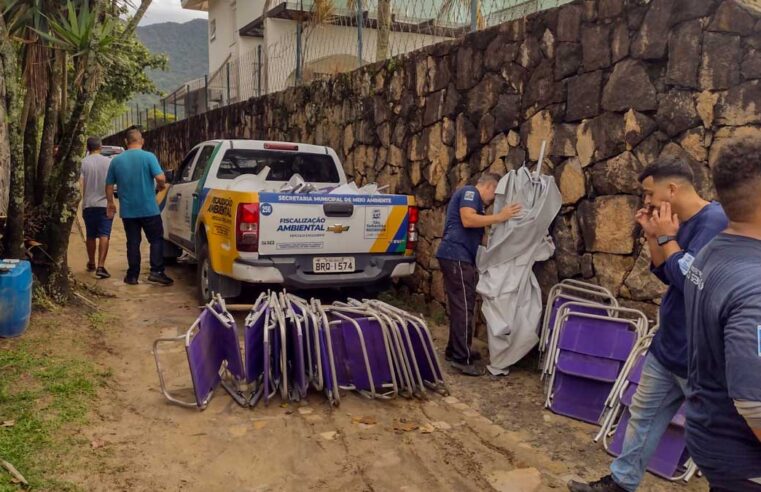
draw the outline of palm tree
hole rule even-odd
[[[391,0],[378,0],[377,12],[378,24],[377,42],[376,57],[376,61],[384,60],[389,58],[389,40],[390,36],[392,15],[391,12]]]
[[[444,0],[440,7],[437,19],[438,23],[442,23],[442,21],[448,20],[453,18],[457,18],[464,13],[466,13],[466,18],[470,19],[472,4],[472,0]],[[486,27],[486,21],[483,15],[483,0],[476,0],[476,25],[478,29],[482,29]]]

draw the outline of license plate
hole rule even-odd
[[[313,269],[314,273],[319,274],[342,273],[353,272],[356,270],[354,257],[319,257],[313,259]]]

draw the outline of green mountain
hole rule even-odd
[[[155,53],[161,53],[167,55],[169,62],[168,71],[148,71],[149,75],[163,93],[169,94],[186,82],[203,76],[207,73],[208,65],[208,44],[207,40],[208,24],[206,19],[197,19],[183,24],[171,22],[153,24],[139,27],[136,32],[139,38],[148,49]],[[130,104],[133,109],[136,102],[142,110],[159,103],[159,97],[150,95],[139,95],[133,99]]]

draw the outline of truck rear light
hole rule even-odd
[[[417,228],[419,217],[419,212],[417,207],[411,205],[408,212],[408,224],[407,245],[407,249],[411,250],[415,250],[418,240],[418,233]]]
[[[298,151],[299,149],[298,145],[294,144],[272,143],[264,143],[264,150],[291,151]]]
[[[247,203],[245,204],[239,204],[237,212],[236,225],[236,242],[237,250],[241,252],[258,252],[259,236],[259,203]]]

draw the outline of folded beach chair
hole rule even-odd
[[[153,349],[162,394],[171,402],[188,407],[196,407],[201,410],[206,408],[219,384],[240,404],[245,406],[249,403],[241,388],[246,378],[238,343],[237,330],[234,319],[225,309],[224,302],[219,296],[204,307],[199,317],[184,334],[174,337],[154,340]],[[184,343],[195,400],[191,401],[184,400],[170,393],[166,386],[159,350],[160,345]]]
[[[449,394],[443,375],[431,334],[423,318],[418,317],[384,302],[375,300],[365,302],[386,314],[395,321],[404,351],[405,358],[408,362],[413,377],[417,382],[421,393],[425,394],[426,388],[442,394]]]
[[[363,310],[342,306],[320,306],[323,317],[327,322],[327,331],[330,335],[330,344],[337,382],[340,389],[356,391],[369,398],[391,398],[397,395],[399,391],[389,337],[388,331],[381,318]]]
[[[577,312],[575,308],[587,305],[583,303],[569,302],[562,307],[548,347],[549,364],[551,368],[547,392],[546,406],[556,413],[598,425],[604,414],[609,396],[634,347],[647,332],[647,320],[644,314],[638,311],[619,307],[607,307],[605,315]]]
[[[641,378],[646,356],[653,336],[647,336],[632,353],[631,361],[625,371],[620,375],[620,383],[616,387],[613,407],[598,436],[602,438],[604,447],[612,456],[617,456],[622,452],[624,439],[630,416],[629,409]],[[662,437],[655,452],[647,467],[650,472],[665,479],[675,481],[682,480],[687,481],[695,475],[698,469],[689,456],[686,446],[684,431],[685,423],[684,405],[682,405]]]
[[[548,374],[550,368],[547,361],[547,348],[556,324],[558,311],[565,305],[571,302],[584,304],[575,304],[572,308],[576,311],[602,315],[606,314],[605,308],[609,306],[618,307],[618,302],[609,290],[596,285],[574,280],[564,280],[552,288],[549,294],[539,335],[540,339],[538,347],[540,354],[539,367],[542,371],[542,379]]]

